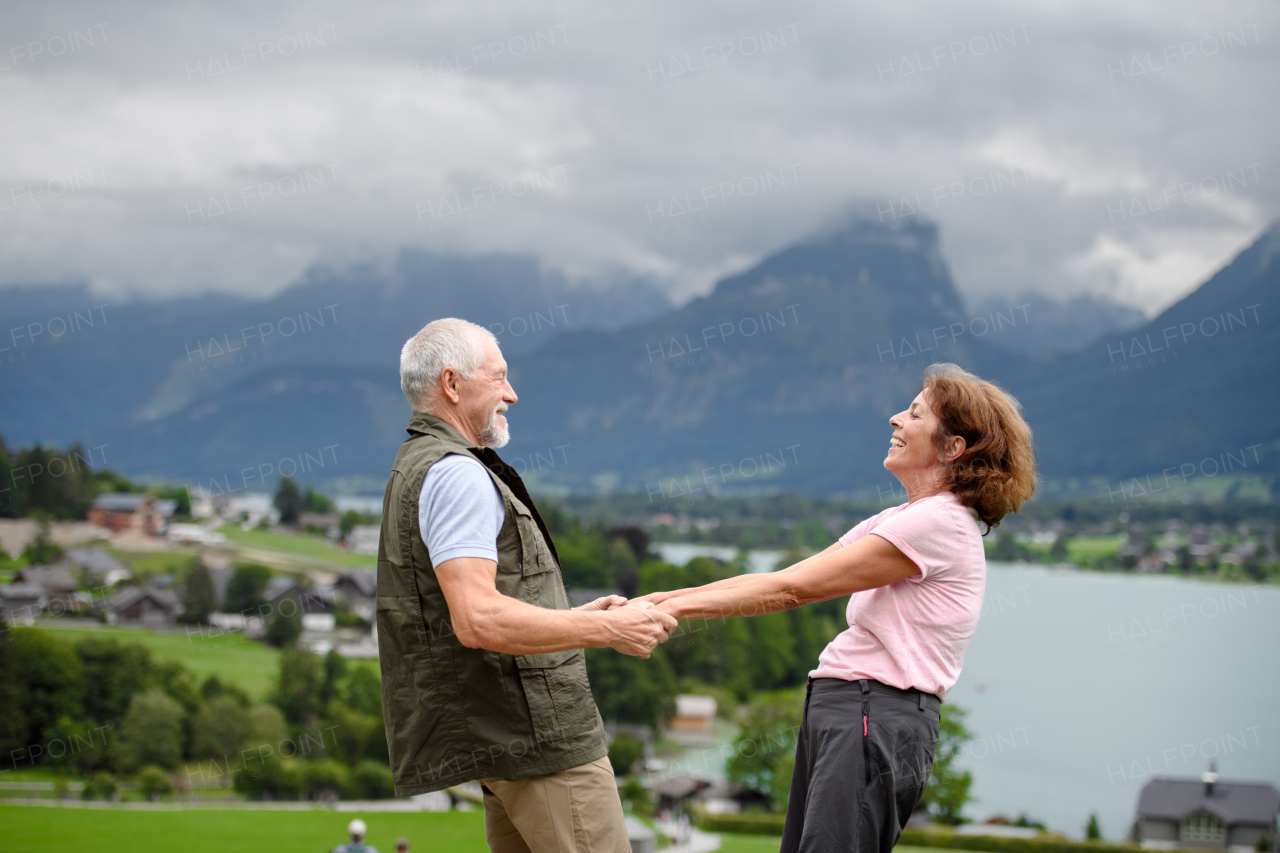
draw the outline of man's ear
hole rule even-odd
[[[462,376],[452,367],[445,367],[440,374],[439,384],[445,395],[455,406],[460,402],[461,396],[458,386]]]

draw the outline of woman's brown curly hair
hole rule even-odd
[[[947,467],[948,488],[967,506],[971,506],[989,529],[997,527],[1004,516],[1019,509],[1033,494],[1037,480],[1036,460],[1031,429],[1022,416],[1020,403],[1003,389],[952,364],[933,364],[925,373],[922,390],[927,393],[929,406],[940,422],[934,437],[938,450],[943,451],[948,437],[961,436],[967,445],[963,453]]]

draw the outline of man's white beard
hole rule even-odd
[[[507,405],[499,405],[494,411],[488,424],[478,435],[478,445],[495,449],[502,448],[509,442],[510,438],[508,425],[504,422],[499,423],[498,416],[506,411]]]

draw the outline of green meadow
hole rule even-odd
[[[69,641],[74,641],[83,637],[109,637],[123,643],[139,643],[149,648],[156,660],[175,660],[181,662],[202,682],[208,675],[217,675],[220,680],[234,682],[256,699],[264,699],[279,673],[279,650],[246,639],[242,634],[195,626],[164,631],[154,631],[138,628],[115,627],[89,628],[61,628],[51,619],[40,624],[40,628]],[[372,660],[348,660],[348,667],[369,667],[377,675],[377,662]]]

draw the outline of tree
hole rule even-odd
[[[88,800],[100,798],[107,801],[113,799],[116,793],[117,787],[114,777],[106,771],[98,771],[85,783],[82,793],[82,798]]]
[[[610,648],[592,648],[586,650],[586,660],[592,692],[601,715],[607,720],[656,726],[660,720],[671,716],[674,712],[674,698],[677,688],[673,670],[661,647],[656,647],[648,660],[623,654]]]
[[[349,509],[340,517],[339,528],[340,538],[345,541],[356,525],[373,524],[374,519],[372,515],[360,513],[353,509]]]
[[[318,491],[313,491],[309,486],[303,496],[302,505],[304,511],[312,513],[327,513],[336,511],[336,505],[332,500]]]
[[[76,641],[74,649],[83,666],[83,698],[85,714],[102,725],[113,726],[121,721],[128,709],[131,698],[154,684],[156,671],[149,649],[139,643],[123,644],[112,638],[86,637]]]
[[[182,486],[175,487],[171,486],[152,488],[151,492],[156,498],[176,500],[177,504],[175,515],[187,518],[191,517],[191,499],[187,488]]]
[[[615,773],[619,777],[628,775],[636,761],[640,759],[643,754],[644,745],[640,739],[628,732],[619,732],[613,739],[608,748],[608,756]]]
[[[2,437],[0,437],[0,484],[7,484],[0,492],[0,517],[7,518],[20,518],[26,515],[26,503],[21,490],[12,488],[17,479],[13,471],[14,459]]]
[[[186,582],[186,590],[183,603],[183,611],[178,620],[185,624],[207,624],[210,616],[216,609],[215,594],[211,574],[203,561],[199,561],[189,570]]]
[[[253,706],[249,711],[249,737],[244,745],[246,749],[252,748],[260,754],[267,752],[266,747],[270,747],[272,751],[279,752],[288,737],[288,733],[284,716],[276,706],[263,704]]]
[[[752,685],[756,690],[774,690],[793,685],[797,662],[791,614],[784,612],[770,614],[752,617],[746,620],[751,635],[748,656]]]
[[[266,639],[270,645],[281,648],[292,647],[297,641],[301,634],[303,629],[301,607],[287,597],[284,601],[296,605],[288,608],[283,607],[277,608],[275,614],[267,628]]]
[[[24,501],[28,510],[40,510],[58,519],[79,519],[84,518],[98,492],[94,484],[91,456],[80,444],[73,446],[64,454],[51,447],[47,449],[39,445],[18,451],[14,464],[16,483],[24,493]]]
[[[253,704],[249,696],[244,690],[234,683],[221,681],[216,675],[210,674],[202,684],[200,688],[200,694],[203,700],[207,703],[218,697],[226,697],[234,700],[243,709],[248,710]]]
[[[1102,837],[1096,813],[1091,813],[1089,820],[1086,827],[1085,834],[1086,839],[1091,840],[1101,840]]]
[[[268,567],[258,564],[236,564],[228,581],[225,595],[224,612],[249,614],[264,607],[266,603],[263,594],[271,576],[271,571]]]
[[[787,768],[779,762],[784,756],[794,756],[803,709],[803,691],[787,690],[763,695],[748,708],[743,724],[733,745],[733,752],[726,763],[726,771],[730,780],[775,799],[779,796],[785,797],[778,772]],[[789,790],[789,778],[786,785]]]
[[[43,510],[38,510],[32,514],[39,522],[36,536],[25,545],[22,555],[29,565],[48,565],[56,561],[62,554],[62,548],[54,543],[51,538],[49,517]]]
[[[963,807],[972,799],[969,792],[972,784],[972,774],[968,771],[960,771],[952,765],[961,752],[965,743],[973,738],[962,722],[966,713],[956,706],[944,703],[942,707],[938,741],[935,750],[934,760],[923,798],[926,803],[931,818],[940,823],[955,825],[961,822]]]
[[[360,713],[335,702],[330,707],[325,729],[332,729],[330,754],[340,759],[350,767],[355,767],[359,761],[365,757],[367,744],[378,722],[373,716]]]
[[[1067,534],[1064,532],[1055,539],[1050,551],[1050,558],[1060,562],[1069,559],[1069,552],[1067,546]]]
[[[303,510],[303,500],[302,495],[296,483],[290,477],[281,477],[278,487],[273,500],[273,505],[279,513],[281,524],[290,525],[297,525],[299,513]]]
[[[360,666],[353,669],[346,679],[343,694],[343,701],[354,710],[381,718],[383,713],[381,690],[381,681],[371,667]]]
[[[176,789],[172,781],[162,768],[153,765],[142,768],[138,775],[139,790],[151,801],[157,800],[160,796],[172,793]]]
[[[271,700],[283,713],[286,720],[292,725],[305,725],[312,721],[320,710],[319,693],[323,678],[320,659],[315,654],[302,649],[286,648],[281,656],[280,674]]]
[[[331,700],[338,696],[339,688],[339,682],[346,676],[347,668],[345,659],[337,653],[336,649],[330,649],[326,654],[323,660],[323,681],[320,689],[319,702],[322,707],[327,707]]]
[[[153,689],[133,697],[121,728],[120,753],[121,765],[127,769],[134,769],[151,763],[173,771],[182,757],[182,728],[183,708],[160,689]]]
[[[19,654],[15,648],[10,628],[4,618],[4,613],[0,609],[0,756],[11,756],[13,751],[19,750],[25,745],[28,725],[25,709],[25,687]],[[0,461],[3,457],[3,445],[0,441]]]
[[[251,734],[251,722],[249,714],[237,700],[229,695],[219,695],[210,700],[195,718],[192,757],[196,759],[222,759],[239,754],[241,748]]]
[[[637,572],[638,562],[631,546],[625,538],[615,538],[610,542],[606,555],[605,567],[606,577],[610,585],[616,585],[623,589],[634,589],[638,583]]]
[[[366,800],[391,798],[395,796],[393,779],[390,767],[377,761],[365,760],[360,763],[351,774],[350,783],[352,794],[358,799]]]
[[[83,666],[71,643],[40,629],[28,628],[14,628],[9,631],[23,679],[23,710],[28,722],[26,737],[30,743],[42,742],[48,729],[63,717],[78,719],[83,715]]]
[[[163,692],[176,702],[182,710],[181,723],[181,749],[183,756],[189,756],[194,735],[195,719],[204,704],[194,677],[182,664],[176,661],[164,661],[157,666],[157,681]]]

